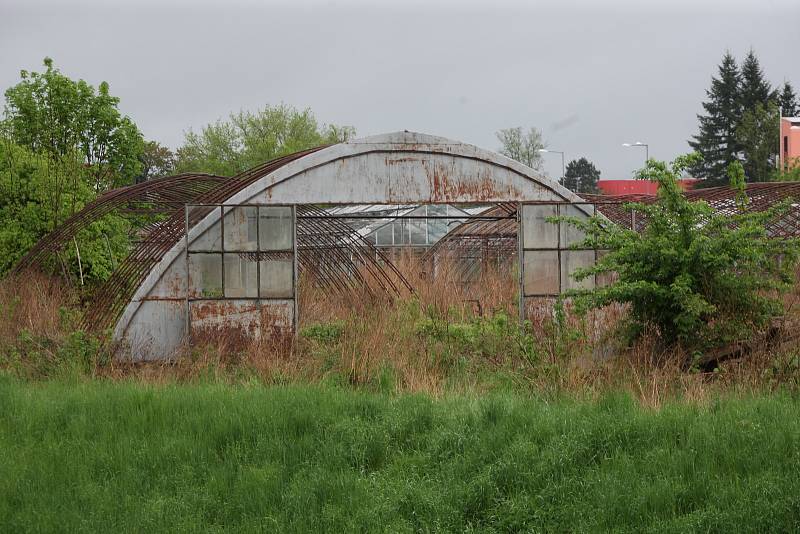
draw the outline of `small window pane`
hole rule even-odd
[[[196,254],[189,254],[188,258],[189,270],[189,296],[192,298],[222,298],[222,254],[206,254],[198,253]]]
[[[564,250],[561,255],[561,269],[562,291],[566,291],[572,289],[591,289],[594,285],[594,276],[588,277],[579,282],[574,279],[572,275],[577,269],[586,268],[593,266],[595,262],[595,254],[593,250]]]
[[[392,224],[388,224],[378,229],[376,233],[376,237],[377,245],[383,246],[394,245],[392,229]]]
[[[444,236],[451,228],[455,228],[458,224],[458,222],[454,222],[449,228],[447,223],[452,221],[444,219],[434,219],[428,221],[429,244],[434,244]]]
[[[234,254],[228,253],[224,255],[224,265],[225,297],[257,297],[257,260],[245,254]]]
[[[392,225],[394,232],[394,245],[396,246],[408,244],[409,240],[408,230],[405,222],[407,221],[403,220],[392,223]]]
[[[448,204],[433,204],[428,206],[428,216],[446,216],[448,212]]]
[[[259,232],[260,250],[268,251],[279,250],[289,250],[293,248],[292,213],[291,207],[279,206],[259,207]]]
[[[416,245],[426,245],[427,243],[426,220],[415,220],[410,222],[408,226],[410,234],[410,243]]]
[[[559,293],[559,264],[557,251],[524,251],[523,280],[523,288],[525,296],[534,295],[555,295]]]
[[[294,283],[293,266],[293,262],[289,260],[266,260],[260,262],[260,273],[261,297],[268,298],[292,298],[294,293],[293,288]]]
[[[568,248],[581,242],[586,238],[586,233],[570,224],[562,222],[560,223],[561,243],[561,248]],[[585,220],[594,214],[594,206],[590,204],[561,205],[561,215]]]
[[[189,251],[221,251],[221,225],[219,220],[217,220],[197,238],[190,242],[189,247]]]
[[[523,205],[522,210],[523,234],[523,248],[557,248],[559,235],[558,224],[550,223],[545,220],[549,217],[553,217],[557,215],[557,206],[552,204],[548,205],[540,205],[532,204],[530,205]]]
[[[224,245],[226,251],[255,251],[257,247],[257,242],[256,238],[257,232],[256,226],[257,208],[249,206],[241,207],[232,208],[226,212],[224,219]]]

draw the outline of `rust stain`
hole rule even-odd
[[[384,161],[387,166],[391,165],[395,165],[403,163],[415,163],[421,160],[417,157],[390,157],[388,156],[384,158]]]
[[[193,335],[199,332],[207,334],[214,333],[221,335],[254,339],[272,336],[276,330],[291,328],[290,307],[284,304],[278,305],[262,303],[260,308],[255,300],[243,306],[242,301],[235,302],[222,300],[192,302],[191,317]]]
[[[509,199],[522,197],[520,193],[512,184],[499,184],[493,178],[488,170],[482,173],[476,178],[452,177],[450,169],[443,165],[434,165],[432,171],[426,167],[428,181],[430,186],[432,202],[447,202],[468,200],[480,202],[501,199]]]

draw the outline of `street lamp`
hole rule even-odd
[[[623,143],[622,147],[644,147],[646,152],[646,158],[645,162],[646,164],[649,159],[649,145],[640,141],[636,141],[635,143]]]
[[[561,181],[562,185],[565,177],[565,156],[563,151],[551,150],[542,148],[538,150],[538,152],[543,153],[557,153],[561,155],[562,165],[562,175]]]

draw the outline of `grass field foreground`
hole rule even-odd
[[[506,531],[527,530],[790,531],[800,528],[800,400],[780,395],[745,399],[721,398],[706,405],[668,404],[657,411],[644,408],[626,396],[607,396],[596,402],[569,400],[550,402],[500,392],[483,397],[447,396],[439,400],[423,395],[388,396],[320,386],[253,387],[206,384],[157,386],[93,380],[76,385],[56,382],[27,383],[0,375],[0,530],[8,532],[37,531],[336,531]]]

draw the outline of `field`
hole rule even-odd
[[[0,531],[298,531],[598,531],[793,531],[800,527],[800,401],[783,395],[755,398],[718,398],[703,407],[682,403],[649,410],[624,395],[606,396],[596,401],[546,400],[512,394],[492,394],[480,397],[371,394],[327,386],[148,385],[102,381],[28,384],[4,376],[0,382]]]
[[[521,331],[513,316],[513,301],[496,286],[486,284],[483,310],[463,305],[463,295],[445,287],[419,285],[419,294],[391,301],[332,302],[304,297],[305,320],[297,338],[246,344],[224,336],[199,342],[173,362],[135,365],[115,361],[98,340],[74,329],[75,296],[51,279],[33,277],[0,286],[0,456],[0,531],[253,531],[297,532],[534,531],[792,531],[800,528],[800,397],[800,361],[791,329],[780,333],[777,341],[752,346],[747,356],[722,361],[712,369],[686,368],[682,354],[661,350],[647,337],[628,349],[614,343],[615,313],[588,319],[540,313]]]

